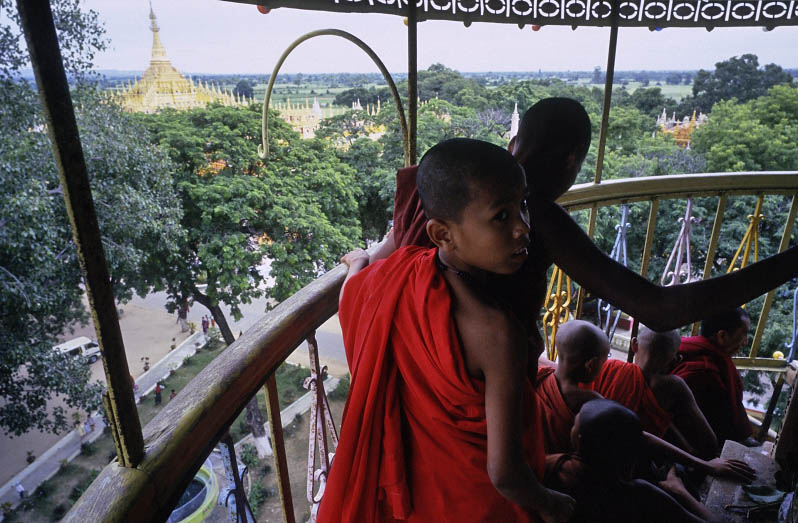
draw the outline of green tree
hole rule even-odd
[[[240,317],[240,305],[265,294],[276,301],[283,300],[338,263],[339,257],[352,248],[360,235],[356,198],[357,190],[352,169],[339,161],[327,144],[319,140],[303,140],[274,113],[269,121],[269,162],[265,165],[256,154],[260,139],[260,115],[257,106],[246,109],[216,106],[188,111],[163,111],[158,114],[137,116],[148,127],[154,141],[162,146],[181,167],[178,174],[179,194],[184,210],[182,225],[186,232],[185,240],[165,263],[162,283],[170,297],[168,308],[172,311],[192,300],[205,306],[215,319],[227,344],[233,343],[234,338],[220,305],[227,304],[236,320]],[[264,420],[254,397],[247,408],[247,420],[255,438],[265,438]],[[271,260],[271,275],[276,282],[266,289],[259,268],[267,257]]]
[[[4,333],[3,351],[0,355],[0,394],[4,399],[0,412],[0,425],[4,430],[18,435],[34,428],[57,432],[70,426],[63,407],[48,407],[49,398],[62,395],[69,407],[88,411],[99,406],[99,384],[87,385],[90,370],[82,362],[54,352],[52,347],[71,322],[87,320],[81,301],[82,278],[49,141],[42,129],[43,118],[34,95],[26,85],[16,84],[13,97],[1,97],[0,113],[4,130],[0,142],[0,180],[5,192],[0,208],[0,325]],[[144,132],[103,96],[84,86],[75,91],[78,122],[115,297],[122,303],[131,297],[133,290],[145,294],[159,273],[159,262],[180,239],[180,209],[173,192],[170,160],[142,138]]]
[[[792,76],[776,64],[768,64],[760,69],[757,56],[752,54],[745,54],[739,57],[732,57],[728,60],[716,63],[714,71],[699,70],[695,77],[693,84],[693,95],[683,100],[680,112],[688,113],[695,109],[708,113],[717,102],[734,98],[743,102],[765,95],[768,89],[777,84],[792,84]]]
[[[253,87],[247,79],[243,79],[238,81],[234,89],[234,94],[249,99],[253,98],[254,94]]]
[[[0,0],[0,124],[0,180],[5,192],[0,204],[0,322],[4,337],[0,361],[0,425],[6,433],[20,435],[34,428],[57,433],[71,426],[63,406],[50,407],[47,402],[58,395],[70,409],[91,410],[98,407],[101,384],[88,384],[89,370],[83,362],[54,352],[51,347],[72,322],[87,320],[81,301],[81,276],[54,161],[44,129],[44,119],[36,94],[27,83],[15,79],[27,60],[13,1]],[[180,238],[179,222],[180,210],[173,196],[168,158],[141,138],[145,133],[109,100],[84,83],[79,83],[72,94],[115,297],[123,302],[136,290],[142,293],[152,283],[157,262]],[[86,77],[94,52],[104,47],[103,30],[94,11],[81,11],[78,0],[57,0],[51,3],[67,71],[80,80]]]
[[[767,95],[745,103],[729,100],[719,102],[715,105],[708,121],[697,129],[693,134],[691,146],[706,157],[709,172],[776,170],[792,170],[798,163],[798,149],[795,145],[795,138],[798,134],[798,87],[780,85],[772,88]]]

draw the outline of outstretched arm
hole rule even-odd
[[[700,459],[649,433],[644,432],[644,441],[647,448],[651,453],[664,458],[670,461],[693,467],[705,474],[726,478],[745,483],[750,483],[756,476],[755,471],[743,461],[731,459],[717,458],[707,461]]]
[[[798,275],[798,247],[793,247],[784,252],[727,275],[689,284],[660,287],[611,259],[600,250],[560,205],[536,198],[529,206],[535,236],[541,240],[544,248],[555,263],[574,279],[591,292],[603,298],[655,330],[660,331],[676,328],[709,316],[723,308],[743,304]]]

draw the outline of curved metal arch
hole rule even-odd
[[[387,83],[394,99],[399,117],[403,140],[404,157],[405,167],[410,166],[410,148],[407,124],[401,99],[391,76],[384,64],[374,51],[360,39],[348,32],[336,29],[321,29],[304,34],[291,43],[287,49],[283,52],[273,70],[269,80],[263,106],[262,121],[262,143],[258,148],[258,153],[261,159],[266,161],[268,154],[268,110],[272,91],[277,74],[290,53],[302,43],[312,38],[320,36],[338,36],[353,43],[360,48],[372,59],[379,69]]]

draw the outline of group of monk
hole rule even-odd
[[[452,138],[429,149],[418,165],[398,171],[392,232],[372,254],[357,249],[342,258],[349,268],[340,297],[339,315],[351,380],[340,436],[317,519],[321,522],[416,521],[674,522],[714,520],[692,492],[696,475],[712,474],[750,482],[755,472],[743,462],[716,458],[725,438],[754,444],[741,401],[742,387],[730,357],[747,339],[748,321],[741,309],[735,308],[798,274],[798,247],[730,274],[710,280],[671,287],[658,286],[605,256],[555,200],[573,185],[590,145],[591,123],[582,105],[567,98],[547,98],[530,107],[508,149],[477,140]],[[546,288],[546,272],[554,262],[585,288],[645,323],[633,344],[634,364],[608,358],[610,344],[601,329],[576,319],[562,325],[555,340],[559,361],[538,366],[544,343],[536,325]],[[675,328],[704,319],[700,336],[681,340]]]

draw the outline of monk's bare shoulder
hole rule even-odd
[[[582,406],[589,401],[596,399],[603,399],[603,396],[597,392],[589,389],[571,388],[565,388],[567,389],[561,390],[565,403],[574,414],[578,413]]]
[[[693,395],[685,381],[681,377],[674,375],[659,375],[654,378],[650,384],[652,391],[660,404],[665,410],[670,411],[674,409],[677,405],[683,405],[694,401]]]
[[[504,310],[481,299],[466,285],[455,280],[451,282],[453,298],[453,316],[463,349],[468,372],[474,377],[482,378],[482,369],[485,363],[496,357],[517,359],[519,363],[525,364],[526,335],[522,326],[513,316]]]

